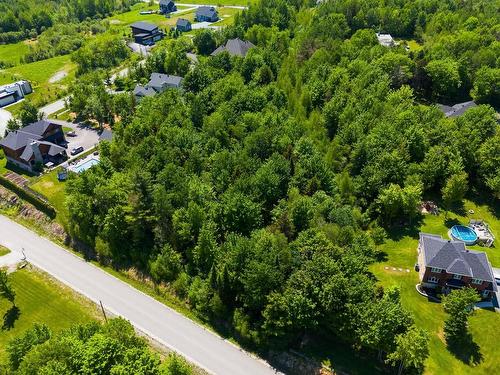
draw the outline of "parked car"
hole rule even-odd
[[[80,147],[73,148],[71,151],[71,155],[73,155],[73,156],[78,154],[84,151],[84,149],[81,145]]]
[[[67,136],[72,137],[76,137],[77,135],[75,131],[70,131],[66,133]]]

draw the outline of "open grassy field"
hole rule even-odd
[[[36,322],[45,323],[55,332],[69,327],[74,324],[81,323],[99,318],[99,312],[96,306],[83,298],[53,279],[38,271],[34,270],[23,269],[15,272],[10,275],[13,287],[16,293],[16,304],[19,310],[16,318],[5,319],[7,313],[11,308],[10,303],[5,300],[0,300],[0,313],[3,317],[3,326],[0,331],[0,363],[6,363],[6,345],[12,338],[21,334]]]
[[[500,373],[500,347],[495,340],[496,332],[500,332],[500,313],[480,309],[470,320],[470,328],[473,338],[480,348],[481,361],[475,365],[466,363],[456,357],[447,350],[443,335],[443,327],[446,315],[441,304],[430,302],[416,292],[415,285],[419,282],[418,273],[413,270],[417,257],[418,231],[441,235],[446,238],[449,227],[457,223],[468,224],[469,218],[483,219],[489,224],[497,239],[496,247],[488,248],[473,246],[468,248],[486,252],[493,266],[500,267],[500,256],[498,239],[500,235],[500,222],[499,211],[483,204],[477,204],[466,200],[463,214],[451,213],[446,214],[442,213],[438,216],[426,215],[420,224],[411,229],[393,231],[390,235],[390,239],[380,248],[386,255],[386,261],[375,264],[370,268],[383,287],[395,285],[400,286],[403,304],[414,316],[417,325],[427,330],[431,335],[430,348],[430,357],[427,361],[425,373],[430,374],[448,373],[453,374],[487,374]],[[474,210],[474,214],[466,214],[470,210]],[[393,272],[392,268],[401,269]]]
[[[163,28],[169,28],[175,26],[176,22],[178,18],[184,18],[194,22],[195,10],[189,7],[178,6],[179,13],[172,15],[168,18],[164,15],[156,14],[141,15],[139,11],[148,10],[156,10],[157,6],[150,6],[145,3],[140,3],[133,6],[131,11],[116,15],[110,18],[109,19],[113,29],[128,29],[128,26],[133,23],[139,21],[151,22]],[[219,10],[219,14],[222,20],[214,24],[221,26],[233,23],[234,15],[242,10],[237,9],[220,7]],[[200,4],[207,3],[206,1],[199,1],[189,4]],[[232,4],[235,5],[242,5],[240,4]]]
[[[179,3],[183,4],[184,3],[190,4],[209,5],[214,5],[219,7],[222,6],[248,6],[255,1],[249,0],[212,0],[214,1],[208,0],[187,0],[185,1],[180,1]]]
[[[64,227],[66,227],[68,220],[68,211],[65,204],[65,182],[58,181],[57,174],[57,170],[52,171],[52,172],[44,174],[39,177],[32,178],[32,182],[29,187],[43,195],[44,195],[54,207],[57,212],[56,221]]]
[[[1,71],[0,72],[0,84],[9,83],[21,79],[29,80],[35,92],[25,97],[37,106],[41,106],[56,100],[62,96],[69,83],[75,78],[76,65],[70,61],[70,54],[63,56],[58,56],[50,59],[38,61],[33,63],[20,65]],[[51,78],[57,73],[63,70],[67,72],[67,76],[56,82],[50,82]],[[14,106],[9,107],[9,111],[15,114],[19,108],[19,103]]]
[[[0,45],[0,62],[3,62],[15,65],[21,64],[21,58],[27,53],[29,48],[27,43],[24,41],[13,44],[6,44]]]

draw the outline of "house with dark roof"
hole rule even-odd
[[[133,37],[135,42],[142,45],[153,45],[164,37],[164,33],[159,30],[158,26],[147,22],[139,21],[130,25]]]
[[[439,104],[437,105],[438,107],[445,116],[446,117],[458,117],[465,113],[468,109],[472,108],[477,106],[474,101],[466,101],[468,102],[459,103],[452,106],[442,105],[444,104]]]
[[[211,55],[214,56],[226,51],[232,56],[245,57],[249,49],[250,49],[256,46],[248,41],[244,41],[238,38],[228,40],[225,44],[220,46],[214,51],[213,51]]]
[[[189,20],[181,18],[178,18],[176,22],[176,30],[182,32],[186,32],[191,31],[192,27],[191,28],[191,23]]]
[[[496,283],[491,265],[488,260],[486,253],[470,250],[466,248],[464,242],[445,240],[441,236],[423,233],[420,233],[419,237],[418,252],[418,260],[417,267],[422,287],[438,289],[443,293],[447,295],[451,290],[466,287],[471,287],[477,290],[484,299],[492,298],[497,289]]]
[[[153,96],[157,94],[161,93],[168,89],[180,89],[182,82],[182,77],[172,75],[157,73],[152,73],[149,82],[145,85],[137,85],[134,90],[133,93],[137,101],[139,101],[143,98],[147,96]]]
[[[3,150],[8,162],[26,170],[33,172],[38,165],[44,165],[48,163],[58,164],[67,159],[66,148],[65,150],[66,142],[62,128],[62,125],[53,123],[46,120],[42,120],[15,131],[9,132],[7,136],[0,141],[0,145]]]
[[[219,19],[217,11],[215,7],[205,6],[201,6],[196,9],[195,18],[196,22],[215,22]]]
[[[178,10],[173,0],[160,0],[159,3],[160,13],[163,14],[168,14]]]

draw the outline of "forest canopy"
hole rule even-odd
[[[378,260],[377,245],[384,241],[387,229],[396,224],[411,226],[418,217],[418,204],[427,196],[439,197],[449,208],[470,192],[500,198],[500,131],[498,121],[500,56],[499,49],[500,14],[498,1],[431,1],[325,1],[316,6],[314,1],[261,0],[237,17],[235,25],[216,33],[201,31],[192,45],[183,38],[173,39],[155,48],[145,63],[131,67],[131,78],[142,83],[152,71],[184,75],[182,91],[171,90],[138,103],[128,95],[108,98],[101,87],[107,113],[115,135],[112,142],[101,144],[101,164],[67,182],[71,234],[95,248],[99,259],[119,267],[136,267],[159,284],[167,284],[203,318],[216,324],[224,321],[238,339],[260,349],[298,345],[308,334],[338,337],[350,345],[398,358],[409,341],[414,348],[425,348],[427,335],[414,326],[413,318],[402,306],[398,288],[380,288],[367,266]],[[213,57],[202,57],[214,46],[236,36],[256,44],[243,59],[223,53]],[[478,105],[459,117],[447,119],[437,105],[475,99]],[[375,31],[391,32],[402,43],[390,49],[378,44]],[[200,63],[190,67],[185,52],[197,48]],[[85,90],[79,86],[73,102],[85,110]],[[101,82],[94,72],[81,80]],[[425,357],[411,364],[420,367]]]

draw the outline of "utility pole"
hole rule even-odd
[[[107,324],[107,322],[108,322],[106,314],[101,300],[99,300],[99,302],[104,318]]]

